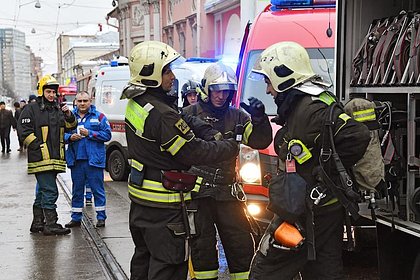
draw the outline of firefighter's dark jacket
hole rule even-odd
[[[184,108],[184,114],[196,116],[205,121],[213,125],[213,128],[222,133],[223,137],[236,137],[237,129],[237,125],[243,125],[243,133],[241,143],[249,146],[255,149],[264,149],[268,147],[272,141],[272,129],[267,115],[257,120],[251,120],[250,116],[245,111],[229,106],[225,106],[221,108],[215,108],[210,102],[206,103],[201,100],[197,103]],[[217,163],[215,162],[205,166],[194,166],[192,171],[204,177],[206,182],[217,185],[227,185],[232,184],[235,180],[236,154],[226,161]],[[219,189],[213,188],[202,189],[198,196],[212,196],[219,200],[236,199],[230,193],[230,188],[224,187],[225,192]],[[220,180],[213,181],[213,178],[220,178]]]
[[[77,127],[77,122],[74,115],[66,116],[61,110],[59,106],[56,102],[49,102],[42,97],[38,97],[37,102],[33,102],[26,105],[19,118],[18,123],[18,133],[20,138],[28,148],[28,174],[50,171],[65,172],[66,167],[64,135],[65,131],[69,131]]]
[[[287,97],[283,105],[289,108],[279,108],[281,114],[287,111],[285,115],[285,124],[275,137],[274,144],[280,159],[285,162],[288,151],[288,142],[293,139],[299,139],[312,152],[312,158],[300,165],[296,161],[296,168],[298,173],[305,179],[309,186],[314,186],[316,182],[314,173],[315,167],[319,166],[319,157],[323,136],[322,131],[329,112],[328,107],[334,100],[331,94],[325,92],[318,96],[311,96],[306,94],[293,96],[293,94]],[[362,158],[370,141],[370,136],[369,131],[366,126],[352,119],[344,113],[342,109],[336,107],[333,116],[333,123],[334,141],[338,155],[347,170]],[[286,100],[291,98],[295,100]]]
[[[221,161],[234,157],[238,151],[238,145],[234,140],[212,141],[207,142],[195,136],[193,132],[194,128],[189,126],[181,117],[171,98],[170,99],[160,87],[156,89],[147,88],[145,92],[136,96],[129,100],[126,111],[126,135],[128,146],[128,153],[131,160],[131,172],[129,182],[129,196],[132,201],[139,204],[153,207],[170,208],[178,208],[180,201],[179,193],[169,191],[163,188],[161,176],[163,170],[188,170],[191,165],[204,164]],[[191,192],[184,195],[185,200],[191,200]],[[198,191],[200,184],[199,177],[194,191]]]

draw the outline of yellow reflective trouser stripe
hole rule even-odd
[[[131,163],[131,167],[132,167],[139,171],[142,171],[144,166],[143,165],[143,164],[133,159],[132,159]]]
[[[230,273],[230,279],[233,280],[247,280],[249,277],[249,271],[245,272],[233,273]]]
[[[60,129],[60,159],[63,159],[63,161],[65,156],[65,152],[64,135],[64,129],[62,126]]]
[[[157,182],[146,180],[144,180],[143,185],[140,190],[129,184],[128,186],[129,194],[140,199],[154,202],[169,203],[177,203],[181,202],[180,197],[180,192],[171,192],[163,188],[163,186],[159,183],[161,187],[157,186],[151,187],[147,187],[147,184],[151,182],[157,183]],[[191,200],[191,193],[189,192],[184,194],[184,200]],[[158,189],[163,189],[163,192],[153,192]]]
[[[128,105],[127,103],[125,118],[134,126],[136,135],[140,136],[143,134],[144,130],[145,121],[149,114],[149,111],[153,109],[153,107],[151,104],[147,103],[144,108],[132,100],[129,100]]]
[[[172,145],[167,149],[166,150],[174,156],[182,147],[187,141],[187,140],[178,135],[174,137],[176,138],[176,139]]]
[[[32,133],[28,135],[24,140],[24,144],[25,146],[29,146],[37,137],[33,134],[35,133]]]
[[[372,108],[370,109],[369,109],[358,111],[353,112],[353,116],[356,121],[362,122],[375,120],[376,118],[375,112],[373,108]]]
[[[69,129],[74,127],[77,126],[77,118],[76,120],[71,123],[70,123],[66,121],[65,122],[65,127]]]
[[[247,143],[248,145],[249,138],[253,130],[253,126],[251,122],[249,122],[245,124],[245,127],[243,137],[242,143],[246,145]]]
[[[196,279],[210,279],[217,278],[218,276],[218,270],[213,270],[209,271],[194,271],[195,273]]]

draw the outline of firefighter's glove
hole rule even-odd
[[[258,99],[253,97],[251,97],[247,100],[249,100],[249,105],[243,102],[240,103],[240,106],[251,115],[252,119],[261,119],[265,114],[265,107],[263,103]]]

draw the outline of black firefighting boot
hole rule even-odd
[[[45,223],[44,218],[44,214],[42,208],[33,205],[33,220],[30,228],[30,232],[34,233],[41,232],[43,231]]]
[[[47,209],[43,208],[46,223],[44,227],[43,234],[46,235],[65,235],[70,233],[72,231],[68,228],[63,228],[62,225],[57,223],[58,219],[58,217],[57,213],[55,209]]]

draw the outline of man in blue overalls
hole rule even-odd
[[[89,185],[92,191],[94,198],[95,209],[97,214],[97,222],[96,227],[104,227],[105,223],[106,215],[105,211],[106,199],[104,187],[104,170],[106,160],[105,147],[104,142],[111,140],[111,129],[108,121],[104,114],[97,111],[95,106],[91,104],[91,98],[87,92],[83,91],[76,95],[76,107],[73,111],[77,119],[78,123],[77,130],[65,134],[65,141],[69,144],[66,153],[67,164],[71,171],[71,175],[73,184],[72,193],[72,208],[71,221],[65,225],[68,228],[80,226],[82,218],[82,211],[84,204],[84,197],[85,185]]]

